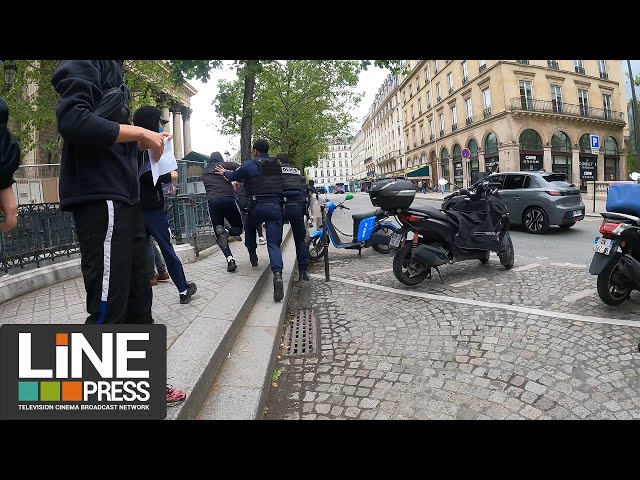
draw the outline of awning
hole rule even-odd
[[[430,166],[426,165],[421,167],[406,174],[407,177],[428,177],[429,175],[429,167]]]

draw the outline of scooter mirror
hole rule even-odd
[[[629,176],[634,181],[638,181],[640,178],[640,173],[636,172],[632,172]]]
[[[345,198],[345,200],[350,200],[354,198],[352,194],[347,194]]]

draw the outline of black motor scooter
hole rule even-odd
[[[403,209],[397,216],[402,225],[401,229],[393,233],[390,240],[390,248],[399,247],[394,257],[393,268],[394,274],[399,281],[406,285],[417,285],[427,278],[431,279],[431,272],[433,268],[440,274],[438,267],[445,264],[474,259],[487,263],[491,252],[497,253],[503,266],[508,270],[514,266],[514,248],[509,232],[508,210],[497,192],[497,188],[493,188],[486,181],[479,184],[474,193],[462,188],[444,199],[460,195],[467,197],[457,203],[453,210],[443,211],[430,207],[417,207]],[[412,238],[408,238],[408,232],[412,232]]]
[[[597,291],[602,301],[608,305],[616,306],[628,299],[632,290],[640,290],[640,217],[629,213],[609,212],[601,213],[604,218],[599,230],[601,236],[596,237],[594,243],[594,255],[589,270],[590,274],[597,275]],[[640,174],[634,172],[629,176],[639,184],[626,185],[620,184],[610,186],[607,202],[607,210],[619,210],[636,213],[640,207]],[[617,196],[621,201],[615,202],[610,200]]]

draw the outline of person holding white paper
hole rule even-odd
[[[167,156],[169,145],[165,145],[165,151],[159,161],[153,161],[154,152],[145,151],[140,153],[142,167],[139,172],[140,192],[140,201],[147,237],[151,236],[155,239],[159,246],[170,276],[177,288],[180,296],[180,303],[185,304],[190,302],[191,298],[197,291],[196,283],[186,281],[184,270],[171,242],[170,229],[167,216],[164,210],[164,198],[162,185],[177,180],[177,173],[175,169],[166,171],[167,165],[171,165],[171,157],[173,157],[173,164],[177,166],[173,153]],[[162,118],[162,113],[160,109],[154,106],[143,106],[134,111],[133,120],[134,125],[150,130],[161,131],[163,126],[168,120]],[[148,271],[153,269],[153,251],[149,247],[147,255]],[[157,166],[163,162],[159,171],[165,171],[155,179],[153,174],[154,164]]]

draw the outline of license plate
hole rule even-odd
[[[574,217],[578,216],[582,216],[584,215],[582,211],[580,210],[575,210],[577,211],[573,211],[573,215]]]
[[[594,251],[605,255],[609,255],[612,249],[615,241],[599,237],[596,237],[594,244]]]
[[[392,248],[397,248],[400,244],[401,238],[402,240],[402,235],[394,233],[393,233],[390,238],[389,245]]]

